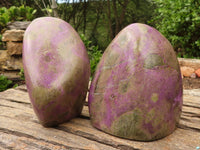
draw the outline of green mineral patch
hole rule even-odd
[[[136,55],[140,54],[141,50],[141,45],[140,47],[141,42],[141,38],[137,38],[137,39],[133,44],[133,51],[135,55]]]
[[[148,56],[144,61],[144,68],[148,69],[152,69],[157,66],[161,66],[164,65],[163,59],[158,55],[156,54],[152,54]]]
[[[143,118],[143,114],[141,110],[138,108],[137,108],[132,111],[125,113],[119,117],[119,118],[114,121],[111,127],[111,129],[114,135],[116,135],[120,137],[126,137],[124,138],[134,139],[143,140],[148,139],[146,134],[143,128],[142,127]]]
[[[148,31],[148,27],[147,27],[142,24],[138,24],[138,26],[140,30],[143,34],[146,34]]]
[[[149,123],[150,122],[154,119],[155,115],[155,108],[154,108],[150,110],[147,114],[145,118],[146,118],[145,121],[145,123]]]
[[[158,111],[157,112],[155,108],[154,108],[152,109],[148,112],[146,116],[145,123],[147,123],[151,122],[153,127],[156,128],[162,121],[163,123],[164,117],[162,113],[157,113]]]
[[[174,117],[176,124],[177,126],[179,123],[181,113],[181,109],[180,106],[177,106],[174,110],[175,119]],[[179,105],[180,105],[180,104],[179,103]]]
[[[157,93],[153,93],[151,97],[151,99],[154,103],[158,101],[158,94]]]
[[[161,127],[158,131],[157,129],[157,133],[156,131],[152,136],[152,140],[154,140],[162,138],[168,135],[174,131],[175,129],[174,125],[173,127],[170,127],[168,122],[163,122]]]
[[[175,54],[173,49],[169,42],[165,42],[165,45],[162,46],[165,47],[164,53],[164,57],[165,59],[167,64],[174,69],[178,71],[176,72],[180,72],[179,65],[177,58],[176,59],[176,54]]]
[[[119,84],[119,92],[122,93],[126,93],[128,89],[128,83],[129,85],[128,81],[121,81]]]
[[[147,114],[145,118],[145,123],[148,124],[146,123],[151,123],[151,124],[153,128],[154,132],[155,133],[151,134],[151,140],[159,139],[166,136],[167,135],[172,132],[173,129],[170,129],[169,124],[169,122],[168,121],[164,121],[164,116],[162,112],[158,113],[157,109],[155,108],[154,108],[150,110]],[[160,124],[160,128],[158,128],[159,126]]]
[[[60,92],[54,89],[50,89],[42,87],[37,87],[33,89],[32,94],[35,100],[35,104],[40,108],[41,108],[46,105],[50,102],[56,99],[60,94]]]
[[[91,103],[90,106],[91,110],[90,108],[90,117],[93,125],[94,125],[98,128],[102,129],[103,130],[107,130],[107,126],[103,123],[105,123],[104,121],[107,115],[107,110],[106,105],[103,100],[102,102],[100,101],[95,101]],[[94,124],[98,124],[98,126],[97,126]]]
[[[163,117],[160,113],[159,116],[158,114],[154,120],[153,119],[152,125],[155,129],[159,124],[163,122],[163,119],[164,115]]]
[[[119,54],[114,51],[112,51],[111,47],[108,51],[107,56],[106,54],[104,65],[109,67],[114,65],[118,63],[119,63],[118,60],[120,56],[119,55]]]
[[[123,47],[127,45],[128,41],[129,41],[127,36],[128,36],[126,32],[125,31],[125,35],[124,33],[119,36],[118,41],[120,47]]]

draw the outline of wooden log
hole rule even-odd
[[[35,140],[39,140],[45,142],[43,143],[52,144],[56,146],[61,146],[67,149],[73,148],[74,149],[87,149],[91,147],[97,147],[102,150],[107,149],[113,149],[115,148],[93,141],[89,140],[83,137],[78,136],[55,128],[45,128],[39,124],[36,117],[35,118],[32,110],[32,115],[29,114],[30,112],[26,114],[25,111],[17,108],[12,108],[6,107],[6,110],[4,107],[6,106],[1,106],[2,110],[0,113],[0,132],[1,132],[17,136],[31,139],[30,142]],[[16,145],[20,145],[19,141],[15,141]],[[7,138],[3,136],[2,139],[3,139]],[[4,145],[8,145],[5,143],[4,141]],[[17,148],[14,145],[13,148]],[[8,139],[5,141],[9,142]],[[37,145],[38,147],[41,145]],[[0,141],[2,141],[1,138]]]
[[[10,89],[6,91],[0,93],[0,149],[61,149],[77,149],[108,150],[116,149],[131,150],[147,150],[151,149],[156,150],[195,150],[200,144],[200,97],[188,95],[184,95],[183,109],[179,126],[175,132],[168,136],[162,139],[156,141],[150,142],[141,142],[119,138],[105,133],[93,127],[90,122],[89,115],[88,107],[84,106],[81,116],[54,128],[45,128],[39,123],[37,118],[34,113],[32,107],[30,103],[28,94],[25,86],[21,86],[15,89]]]

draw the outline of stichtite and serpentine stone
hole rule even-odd
[[[110,44],[104,53],[97,67],[95,75],[91,84],[89,96],[89,108],[92,125],[97,128],[103,131],[111,134],[120,137],[142,141],[150,141],[162,138],[170,134],[175,130],[179,120],[182,108],[182,80],[179,65],[176,56],[172,47],[168,40],[155,29],[147,25],[136,23],[128,26],[121,31]]]
[[[77,116],[81,113],[85,99],[88,88],[88,84],[90,75],[90,67],[88,55],[86,51],[85,47],[82,41],[76,31],[67,23],[59,19],[50,17],[43,17],[35,20],[29,25],[26,31],[24,36],[23,47],[23,61],[26,83],[28,91],[34,110],[42,125],[46,127],[55,126],[59,124],[69,120]]]

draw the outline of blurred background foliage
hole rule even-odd
[[[11,7],[7,9],[6,7],[1,7],[0,10],[0,23],[1,29],[6,27],[7,23],[14,21],[30,21],[34,19],[36,17],[35,14],[37,11],[37,10],[28,6],[27,6],[22,5],[18,7],[15,6],[11,6]]]
[[[38,17],[45,16],[56,16],[68,22],[77,30],[85,44],[91,60],[91,65],[92,73],[94,72],[96,65],[105,49],[112,40],[123,28],[132,23],[136,23],[136,22],[148,24],[154,27],[162,33],[172,44],[176,52],[179,57],[200,58],[200,0],[122,0],[77,0],[59,0],[62,4],[55,0],[0,0],[0,28],[2,32],[8,22],[19,20],[31,20]]]
[[[199,58],[200,56],[200,1],[198,0],[175,0],[177,1],[171,0],[154,0],[155,5],[156,3],[156,8],[152,20],[152,25],[154,26],[171,42],[179,57],[192,58]]]
[[[6,79],[8,78],[2,75],[0,75],[0,92],[6,90],[8,87],[9,89],[9,87],[12,83],[12,81],[8,79]]]
[[[62,19],[70,23],[80,34],[84,34],[88,39],[92,41],[92,44],[97,45],[104,51],[110,42],[120,30],[126,26],[131,23],[137,22],[146,23],[151,20],[154,9],[154,5],[151,1],[147,0],[115,0],[111,1],[103,0],[79,0],[79,3],[75,0],[63,0],[63,3],[57,4],[57,8],[58,16]],[[17,8],[24,7],[29,7],[33,8],[34,17],[49,16],[53,16],[52,4],[52,0],[2,0],[0,3],[0,7],[5,7],[9,10],[13,7]],[[12,19],[7,19],[13,16],[7,17],[10,15],[6,13],[6,20],[1,22],[4,24],[10,21],[15,21]],[[24,18],[20,20],[28,20],[25,16]]]

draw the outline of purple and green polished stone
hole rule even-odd
[[[162,138],[172,133],[176,128],[177,123],[178,125],[182,107],[182,80],[179,65],[173,48],[167,39],[155,29],[145,24],[136,23],[128,26],[121,31],[110,44],[105,51],[98,65],[95,75],[91,84],[89,96],[89,108],[92,125],[97,128],[103,131],[120,137],[142,141],[149,141]]]
[[[24,36],[23,47],[23,61],[26,83],[31,102],[33,106],[35,112],[38,118],[43,126],[55,126],[59,124],[69,120],[77,116],[81,113],[85,99],[87,91],[90,74],[90,67],[88,55],[85,47],[77,32],[67,23],[63,20],[51,17],[43,17],[34,20],[29,26],[26,31]]]

